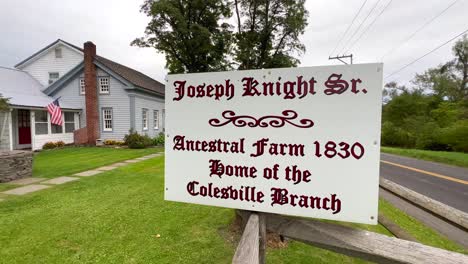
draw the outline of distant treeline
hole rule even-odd
[[[411,87],[402,86],[395,82],[387,83],[384,90],[384,100],[382,118],[382,145],[431,150],[440,150],[468,152],[468,40],[465,36],[452,47],[454,59],[435,68],[428,69],[423,74],[417,74],[411,83]]]

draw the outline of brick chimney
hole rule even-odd
[[[87,139],[87,143],[91,145],[96,145],[96,140],[99,136],[98,94],[97,93],[97,84],[96,67],[93,62],[96,55],[96,45],[89,41],[84,43],[84,69],[85,87],[86,123]]]

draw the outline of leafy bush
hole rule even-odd
[[[443,129],[441,129],[440,136],[440,141],[448,146],[455,151],[468,152],[468,120],[460,120],[451,126]]]
[[[52,149],[56,148],[56,146],[54,142],[47,142],[43,145],[42,149],[46,150],[48,149]]]
[[[123,141],[116,140],[106,139],[108,140],[104,140],[103,144],[105,145],[112,146],[120,146],[125,145],[125,142]]]
[[[65,146],[65,143],[62,141],[59,141],[55,142],[47,142],[43,145],[42,149],[46,149],[45,150],[49,149],[53,149],[63,147]]]
[[[165,141],[165,137],[164,133],[161,132],[160,134],[153,139],[153,145],[158,146],[164,146]]]
[[[152,142],[151,138],[146,135],[141,135],[134,131],[130,131],[129,134],[125,135],[124,140],[126,145],[130,148],[134,149],[138,149],[145,148],[152,145],[153,142]]]
[[[415,146],[415,138],[412,134],[405,130],[399,127],[394,126],[392,122],[384,122],[382,125],[382,133],[381,137],[382,145],[389,146],[398,146],[403,147],[410,148]]]

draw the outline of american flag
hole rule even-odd
[[[58,101],[59,99],[58,97],[57,99],[48,105],[47,104],[47,109],[48,111],[51,116],[51,124],[60,125],[62,125],[62,112]]]

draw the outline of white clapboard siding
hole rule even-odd
[[[31,126],[32,142],[31,146],[32,150],[41,150],[45,143],[50,142],[55,142],[62,141],[66,144],[70,144],[74,143],[74,132],[69,133],[65,133],[65,126],[63,123],[63,133],[59,133],[55,134],[51,133],[50,115],[48,115],[48,134],[40,135],[36,135],[35,126],[35,113],[33,110],[31,113]],[[74,112],[75,129],[79,129],[78,118],[78,112]]]
[[[53,142],[62,141],[66,144],[71,144],[74,142],[74,138],[73,133],[65,133],[61,134],[57,134],[41,135],[36,135],[34,136],[34,140],[32,148],[33,150],[37,150],[42,149],[42,147],[45,143],[49,142]]]
[[[66,73],[83,61],[83,55],[69,47],[61,44],[59,44],[55,47],[62,49],[62,58],[55,58],[55,48],[51,48],[48,52],[36,59],[31,62],[28,62],[26,65],[19,67],[22,70],[27,72],[31,75],[37,80],[45,87],[49,86],[49,72],[58,72],[60,77],[64,76]]]

